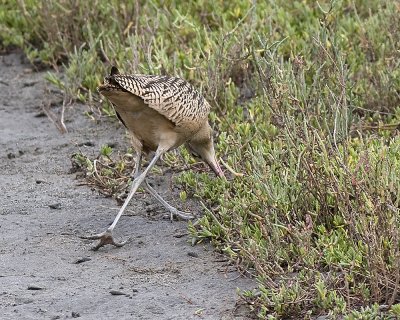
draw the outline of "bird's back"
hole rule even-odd
[[[99,91],[112,102],[120,119],[129,130],[142,144],[146,149],[155,150],[163,139],[171,141],[170,148],[174,148],[189,140],[203,127],[208,124],[208,117],[210,106],[200,93],[190,84],[181,78],[175,77],[151,75],[131,75],[119,74],[117,69],[113,68],[110,75],[104,79],[104,84],[99,87]]]
[[[181,78],[175,77],[152,75],[127,75],[117,74],[112,76],[114,81],[118,83],[122,88],[134,95],[139,97],[151,108],[158,112],[179,127],[197,127],[199,123],[203,123],[207,118],[211,107],[201,94],[189,83]]]

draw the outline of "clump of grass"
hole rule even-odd
[[[113,150],[110,146],[104,145],[100,150],[99,156],[95,159],[91,159],[86,155],[80,152],[73,154],[71,158],[72,167],[74,172],[82,172],[83,174],[82,178],[86,180],[85,184],[89,186],[94,187],[106,196],[115,198],[119,202],[126,198],[126,191],[129,187],[134,166],[132,154],[129,150],[126,153],[122,154],[118,152],[115,156],[112,156]]]
[[[78,178],[86,181],[80,184],[87,185],[98,190],[102,194],[108,197],[113,197],[121,204],[126,197],[129,190],[136,164],[135,163],[132,149],[128,148],[126,152],[116,151],[110,145],[105,145],[100,148],[99,153],[95,158],[90,157],[80,151],[75,153],[71,157],[71,163],[72,167],[71,172],[76,173]],[[182,150],[171,152],[162,159],[168,165],[168,169],[177,172],[184,170],[192,170],[196,172],[200,172],[207,170],[204,165],[191,158],[187,150]],[[185,201],[187,198],[186,190],[182,190],[180,193],[181,200]],[[152,171],[160,172],[160,168],[156,166]],[[185,154],[185,157],[177,156],[178,152]],[[145,163],[147,159],[143,159]]]
[[[225,181],[211,178],[208,174],[186,170],[177,179],[185,187],[180,197],[196,196],[204,203],[205,214],[196,225],[189,226],[196,240],[209,239],[248,273],[257,277],[259,289],[241,293],[262,319],[307,319],[321,315],[351,319],[398,316],[400,271],[399,238],[399,198],[400,173],[398,128],[400,117],[400,32],[400,7],[394,0],[349,1],[268,1],[253,3],[243,0],[232,2],[201,1],[189,3],[178,1],[122,4],[117,1],[96,1],[92,4],[33,0],[6,2],[8,13],[0,12],[2,46],[12,44],[24,47],[32,61],[38,59],[65,73],[50,73],[48,79],[77,100],[95,105],[111,115],[110,107],[95,94],[95,88],[112,63],[129,72],[174,74],[185,78],[201,89],[214,108],[210,118],[220,133],[217,141],[219,154],[229,166],[246,175]],[[110,148],[103,148],[101,157],[94,161],[77,154],[73,160],[86,168],[88,179],[110,195],[122,193],[132,169],[129,156],[113,160]],[[184,148],[167,156],[163,159],[174,168],[190,168],[196,165]]]

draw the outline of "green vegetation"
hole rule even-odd
[[[400,121],[400,4],[395,0],[287,1],[283,0],[247,1],[200,0],[191,2],[176,0],[126,1],[0,0],[0,42],[3,47],[11,45],[22,47],[33,62],[41,62],[53,67],[47,78],[74,98],[110,113],[109,108],[94,91],[112,63],[127,72],[180,75],[200,88],[213,107],[211,119],[219,133],[217,148],[219,155],[231,168],[245,175],[224,181],[192,170],[181,173],[178,179],[184,188],[181,197],[196,196],[204,203],[205,215],[189,229],[197,240],[209,239],[248,272],[257,276],[259,287],[257,291],[241,293],[262,319],[308,319],[323,314],[354,319],[394,318],[399,315],[400,267],[399,241],[400,237],[400,140],[397,135]],[[165,159],[172,164],[194,161],[183,148],[179,155],[171,154]],[[101,155],[107,163],[113,150],[104,147]],[[104,175],[108,180],[116,172],[103,166]],[[119,184],[107,180],[111,188]],[[87,159],[77,156],[83,164]]]

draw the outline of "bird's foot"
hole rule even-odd
[[[185,212],[178,210],[175,208],[171,209],[170,210],[170,214],[165,216],[168,217],[168,215],[172,223],[174,217],[178,217],[184,220],[190,220],[195,218],[196,216],[190,213]]]
[[[93,235],[87,236],[81,236],[82,239],[95,240],[100,240],[100,242],[94,247],[90,250],[96,251],[100,248],[108,244],[109,244],[113,245],[117,247],[121,247],[125,245],[129,240],[129,239],[125,241],[121,242],[116,242],[113,237],[112,232],[112,231],[107,229],[107,230],[101,233]]]

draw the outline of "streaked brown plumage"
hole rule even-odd
[[[145,188],[170,211],[171,216],[176,215],[186,219],[194,218],[192,215],[182,212],[171,206],[157,194],[146,181],[146,175],[163,153],[185,144],[195,153],[199,155],[212,169],[219,176],[224,176],[223,172],[216,161],[211,127],[208,122],[208,115],[211,107],[201,94],[190,84],[181,78],[164,76],[148,75],[121,75],[116,67],[112,67],[110,75],[105,78],[103,84],[99,86],[98,91],[112,103],[119,118],[131,134],[133,146],[137,153],[136,167],[131,191],[111,226],[105,232],[85,238],[101,240],[96,249],[106,244],[122,245],[125,243],[116,243],[112,237],[112,231],[133,195],[142,182],[145,182]],[[150,151],[155,151],[155,156],[145,170],[141,174],[140,167],[142,152],[148,153]]]

